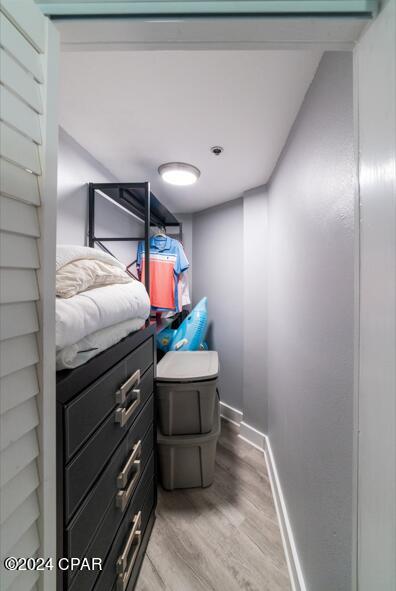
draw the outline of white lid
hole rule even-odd
[[[216,351],[173,351],[166,354],[157,366],[157,380],[162,381],[199,381],[217,378],[219,369],[218,354]]]

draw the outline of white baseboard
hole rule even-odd
[[[223,402],[220,402],[220,413],[223,418],[230,422],[239,427],[243,419],[243,413],[240,411],[230,406]]]
[[[290,521],[273,454],[268,436],[243,421],[243,413],[221,401],[221,416],[232,424],[238,429],[239,437],[251,445],[264,453],[265,460],[270,481],[284,549],[292,587],[292,591],[307,591]]]
[[[271,486],[283,543],[287,563],[292,586],[292,591],[307,591],[301,566],[287,509],[277,470],[275,461],[268,436],[265,436],[265,441],[264,454]]]
[[[264,450],[265,435],[259,431],[243,421],[243,413],[240,411],[221,401],[220,404],[220,416],[238,428],[239,436],[249,444],[261,450]]]
[[[240,431],[239,436],[248,443],[262,451],[264,450],[265,444],[265,435],[242,420],[240,424]]]

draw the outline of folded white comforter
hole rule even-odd
[[[132,320],[128,320],[98,331],[81,339],[78,343],[68,346],[58,351],[56,357],[56,367],[57,371],[65,369],[73,369],[85,363],[100,353],[119,342],[129,334],[142,328],[145,323],[144,319],[136,318]]]
[[[146,320],[150,313],[150,301],[144,285],[137,281],[131,283],[111,285],[97,288],[84,292],[67,299],[56,298],[56,346],[58,350],[77,343],[86,336],[103,329],[127,320],[137,319]]]
[[[112,256],[101,250],[79,245],[57,244],[56,261],[56,272],[66,265],[79,260],[91,259],[105,262],[105,263],[113,265],[125,270],[125,265]]]

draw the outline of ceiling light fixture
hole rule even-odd
[[[194,184],[200,176],[200,172],[198,168],[190,164],[178,162],[170,162],[162,165],[158,168],[158,172],[164,181],[171,184],[181,186],[185,186]]]

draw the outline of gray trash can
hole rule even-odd
[[[168,352],[157,366],[156,391],[159,426],[163,435],[184,435],[209,433],[213,427],[215,404],[217,396],[217,389],[219,366],[217,351],[200,351],[194,352],[182,351],[180,352]]]
[[[221,430],[219,402],[216,406],[214,426],[209,434],[197,435],[164,436],[159,430],[157,436],[161,480],[163,487],[167,490],[200,487],[209,487],[213,482],[217,441]]]

